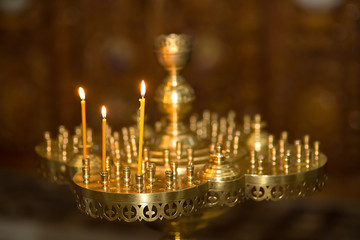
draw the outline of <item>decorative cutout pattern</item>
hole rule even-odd
[[[245,187],[245,195],[246,199],[251,199],[257,201],[269,200],[274,201],[278,201],[284,199],[295,199],[300,198],[311,195],[316,192],[321,191],[324,187],[327,181],[327,177],[324,173],[324,175],[318,178],[313,181],[304,181],[292,184],[285,184],[281,185],[277,184],[272,185],[270,184],[265,185],[251,184],[247,183]]]
[[[96,218],[105,219],[109,221],[122,220],[128,222],[143,221],[152,222],[158,219],[164,219],[171,220],[183,215],[187,216],[205,206],[205,195],[200,197],[197,196],[193,198],[161,203],[148,203],[150,204],[142,203],[141,204],[135,203],[119,203],[106,201],[106,203],[92,199],[83,197],[76,193],[76,200],[78,209],[90,216]]]
[[[239,188],[239,189],[231,191],[223,191],[209,190],[209,191],[206,196],[206,207],[225,206],[232,207],[241,202],[243,202],[244,198],[244,193],[243,188]]]

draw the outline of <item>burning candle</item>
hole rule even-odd
[[[81,99],[81,103],[82,121],[82,126],[83,144],[83,159],[86,159],[87,157],[87,150],[86,145],[87,147],[86,124],[86,118],[85,101],[85,93],[82,87],[79,87],[79,94]]]
[[[102,172],[105,172],[106,170],[106,117],[107,111],[106,113],[106,108],[107,107],[103,106],[101,111],[102,113]]]
[[[141,83],[141,98],[139,99],[140,105],[140,109],[139,107],[140,112],[139,131],[139,143],[138,166],[138,174],[140,175],[142,172],[142,161],[143,143],[143,138],[144,122],[145,104],[145,96],[146,88],[144,80]]]

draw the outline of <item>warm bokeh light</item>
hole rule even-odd
[[[79,87],[79,93],[81,100],[85,100],[85,93],[82,87]]]
[[[142,80],[141,85],[141,96],[144,97],[146,92],[146,88],[144,80]]]
[[[102,106],[102,111],[101,109],[102,115],[102,116],[105,120],[107,113],[107,111],[105,106]]]
[[[178,93],[177,92],[173,92],[171,96],[171,99],[172,103],[178,103]]]

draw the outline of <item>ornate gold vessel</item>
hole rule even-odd
[[[72,138],[62,126],[57,139],[51,139],[49,133],[45,133],[45,141],[36,147],[36,151],[43,157],[42,166],[43,173],[48,179],[62,184],[70,183],[76,196],[77,205],[80,210],[92,217],[113,221],[117,220],[129,222],[144,221],[152,227],[164,231],[166,239],[188,239],[194,231],[206,227],[208,223],[231,207],[248,200],[260,201],[269,200],[275,201],[305,197],[323,189],[327,178],[326,173],[327,158],[319,149],[319,142],[310,143],[309,135],[304,136],[303,141],[295,140],[294,144],[289,144],[286,131],[278,139],[263,130],[264,125],[259,114],[252,119],[246,115],[241,123],[236,118],[235,112],[231,111],[225,116],[205,110],[201,116],[191,115],[187,125],[187,117],[191,110],[195,97],[194,91],[181,75],[182,70],[190,60],[192,49],[192,38],[185,35],[170,34],[158,36],[155,40],[155,52],[160,64],[168,71],[168,75],[157,89],[156,98],[159,109],[163,116],[155,125],[156,132],[145,139],[142,174],[136,174],[137,164],[138,129],[134,127],[122,127],[121,132],[108,130],[107,139],[107,171],[100,174],[98,154],[95,150],[99,143],[91,139],[85,144],[81,143],[81,129],[77,128]],[[89,159],[82,159],[80,153],[83,145],[93,152]]]

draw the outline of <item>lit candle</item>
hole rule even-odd
[[[103,106],[101,111],[102,113],[102,172],[105,172],[106,170],[106,114],[107,114],[105,106]]]
[[[139,145],[138,164],[138,174],[140,175],[142,172],[142,161],[143,143],[143,138],[144,122],[145,104],[145,96],[146,88],[144,80],[141,83],[141,98],[139,99],[140,105],[140,113],[139,132]]]
[[[87,147],[86,149],[87,143],[87,139],[86,132],[87,134],[86,127],[86,118],[85,101],[85,93],[82,87],[79,87],[79,94],[81,99],[81,103],[82,121],[82,126],[83,144],[83,159],[86,159],[87,157]]]

